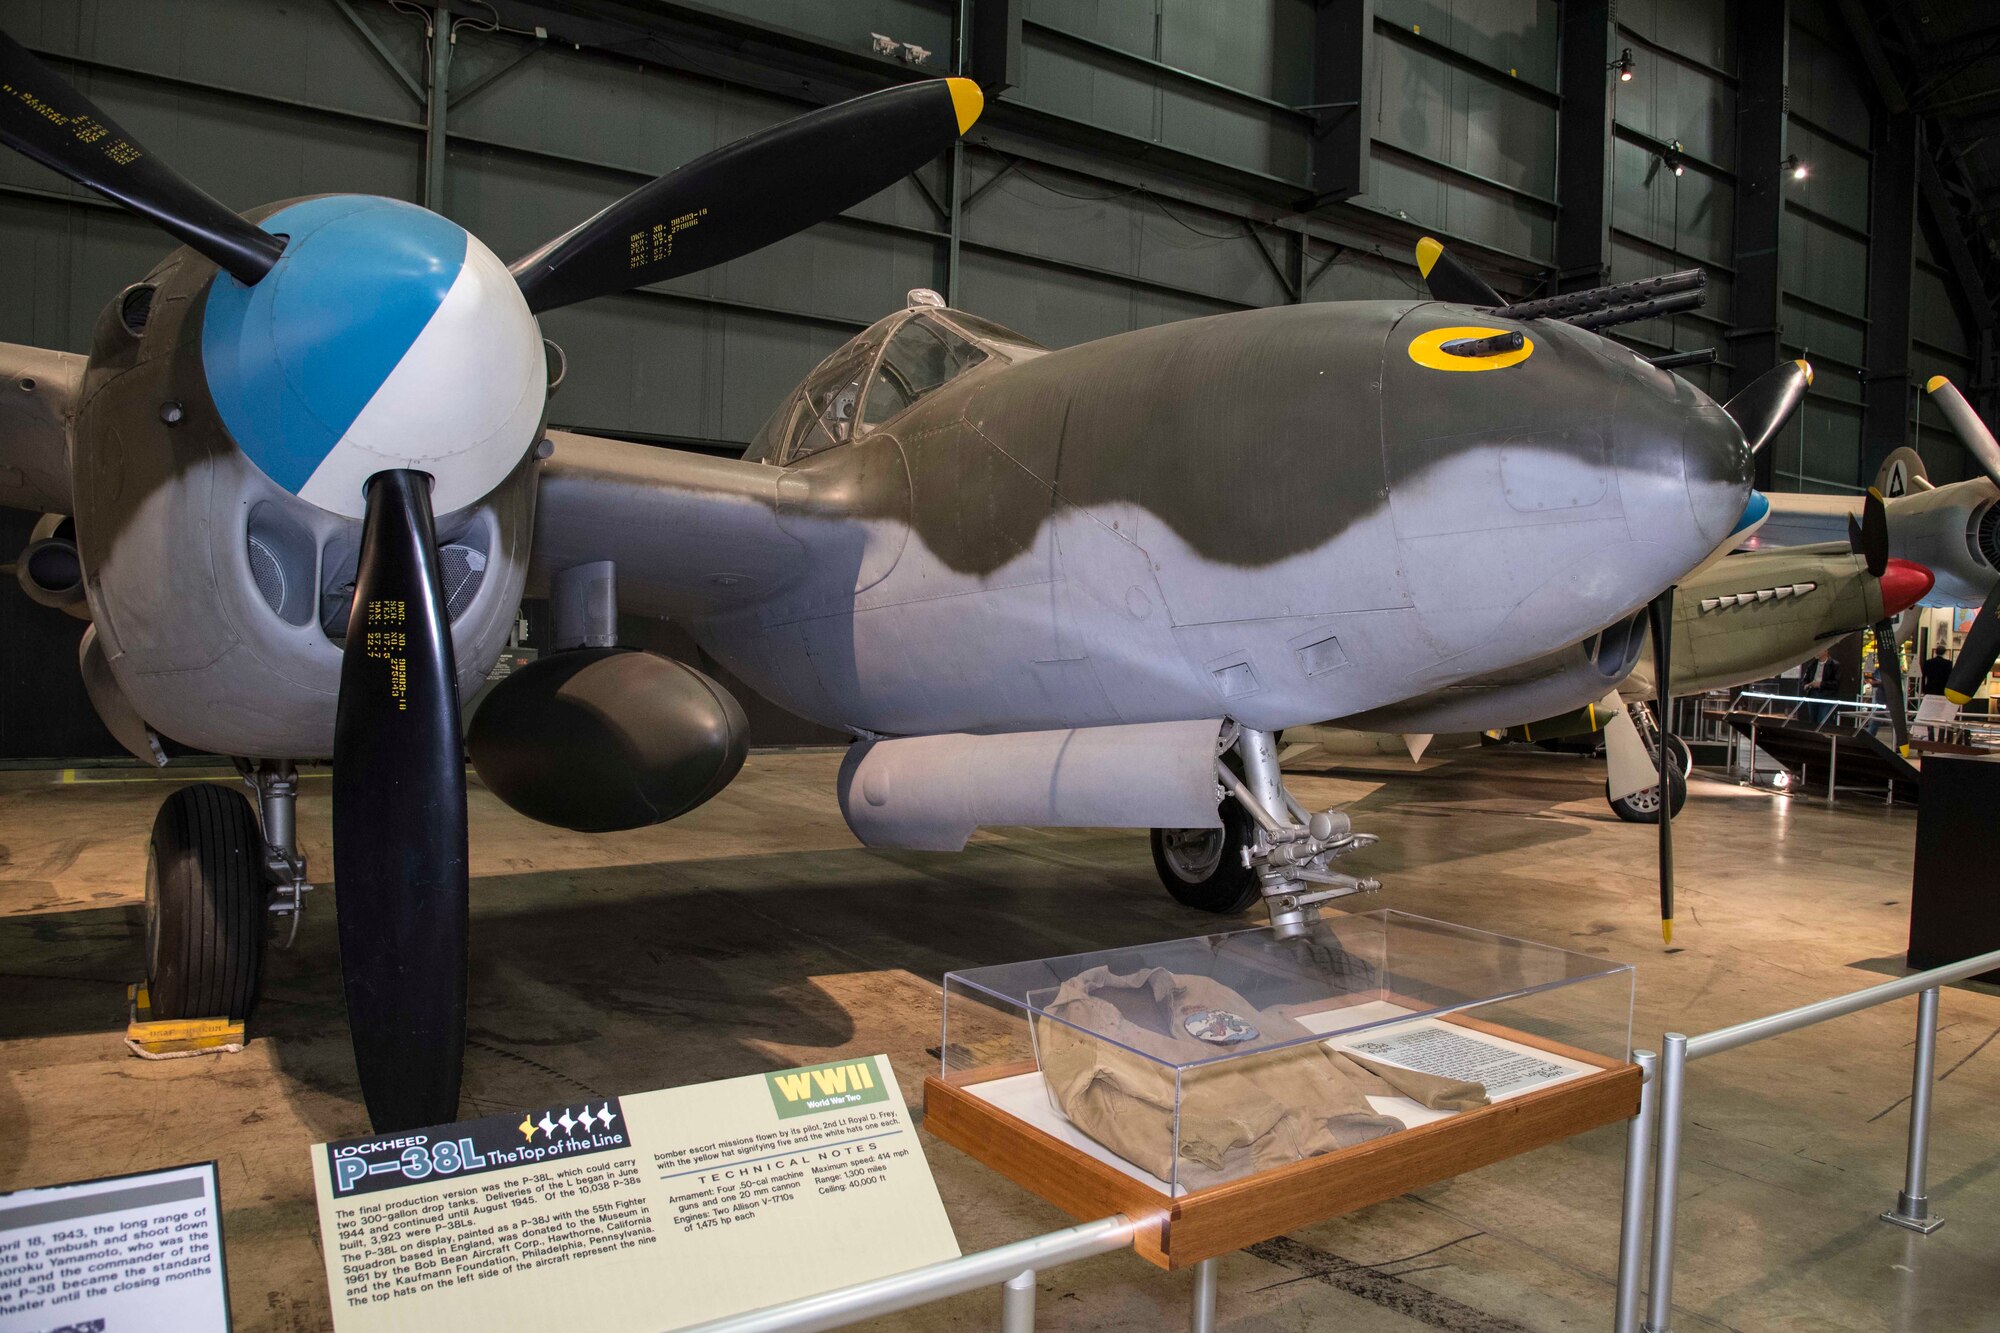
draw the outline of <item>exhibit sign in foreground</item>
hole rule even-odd
[[[312,1157],[332,1311],[340,1333],[402,1333],[446,1327],[521,1330],[573,1327],[655,1333],[917,1267],[960,1253],[887,1057],[872,1056],[619,1098],[595,1098],[402,1133],[316,1145]]]
[[[215,1165],[211,1162],[151,1172],[26,1190],[0,1196],[0,1331],[34,1333],[56,1329],[97,1330],[144,1329],[152,1333],[217,1333],[230,1327]]]

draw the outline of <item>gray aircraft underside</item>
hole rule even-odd
[[[1803,547],[1771,547],[1724,557],[1684,581],[1677,590],[1673,684],[1676,695],[1738,687],[1771,677],[1809,657],[1831,639],[1875,623],[1883,614],[1883,590],[1844,541]],[[1607,627],[1601,634],[1498,672],[1339,721],[1356,730],[1422,734],[1503,729],[1555,718],[1616,695],[1626,704],[1655,697],[1650,634],[1643,614]]]

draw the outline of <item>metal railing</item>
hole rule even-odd
[[[1881,1220],[1927,1235],[1944,1222],[1928,1210],[1927,1163],[1940,986],[2000,968],[2000,949],[1970,959],[1692,1037],[1676,1032],[1665,1033],[1662,1052],[1633,1051],[1643,1076],[1639,1108],[1627,1125],[1614,1322],[1615,1333],[1670,1333],[1682,1132],[1685,1116],[1687,1063],[1913,995],[1920,995],[1905,1178],[1894,1207],[1879,1214]],[[1039,1271],[1128,1247],[1140,1222],[1118,1215],[929,1266],[694,1326],[685,1333],[806,1333],[837,1328],[986,1287],[1001,1287],[1001,1333],[1032,1333]],[[1216,1312],[1217,1260],[1208,1259],[1195,1266],[1190,1324],[1191,1333],[1213,1333]],[[1654,1166],[1651,1246],[1646,1245],[1648,1166]]]
[[[1829,744],[1826,784],[1827,800],[1835,799],[1841,738],[1866,730],[1880,738],[1891,729],[1888,705],[1864,701],[1785,695],[1756,691],[1740,691],[1731,702],[1726,712],[1751,715],[1750,730],[1747,739],[1747,780],[1755,783],[1759,769],[1758,727],[1761,720],[1803,727],[1826,736]],[[1893,783],[1888,784],[1888,799],[1893,803]]]
[[[1670,1333],[1681,1143],[1686,1098],[1685,1074],[1688,1063],[1912,995],[1920,995],[1905,1181],[1894,1208],[1880,1214],[1881,1220],[1927,1235],[1943,1223],[1928,1211],[1927,1158],[1940,986],[2000,967],[1999,950],[1840,996],[1691,1037],[1675,1032],[1666,1033],[1657,1063],[1657,1087],[1648,1085],[1629,1135],[1615,1333]],[[1638,1325],[1638,1232],[1644,1209],[1644,1144],[1654,1118],[1658,1124],[1657,1163],[1652,1204],[1652,1233],[1645,1323]],[[1639,1051],[1634,1057],[1650,1070],[1652,1053]]]
[[[985,1287],[1002,1288],[1002,1333],[1028,1333],[1034,1326],[1038,1271],[1128,1247],[1140,1223],[1121,1214],[1103,1219],[871,1281],[692,1326],[683,1333],[796,1333],[837,1328]],[[1212,1333],[1215,1305],[1215,1259],[1198,1265],[1191,1327],[1195,1333]]]

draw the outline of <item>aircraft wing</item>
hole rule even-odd
[[[1839,542],[1845,550],[1850,517],[1859,520],[1862,504],[1860,496],[1793,493],[1767,493],[1771,512],[1748,546],[1752,549]]]
[[[624,441],[550,431],[553,452],[541,467],[529,585],[531,591],[545,591],[551,576],[575,565],[608,560],[616,563],[620,608],[653,615],[692,618],[720,614],[752,604],[805,573],[807,548],[780,523],[782,472],[775,467]]]
[[[41,512],[70,513],[72,508],[68,446],[69,425],[78,407],[86,357],[16,344],[0,343],[0,505]]]

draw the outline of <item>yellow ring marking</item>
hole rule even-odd
[[[1481,371],[1507,368],[1525,361],[1534,351],[1533,339],[1525,335],[1522,347],[1516,350],[1485,356],[1468,357],[1453,355],[1442,350],[1445,343],[1492,336],[1510,331],[1502,328],[1478,326],[1458,326],[1433,330],[1414,339],[1408,347],[1408,354],[1415,363],[1433,369],[1447,371]]]

